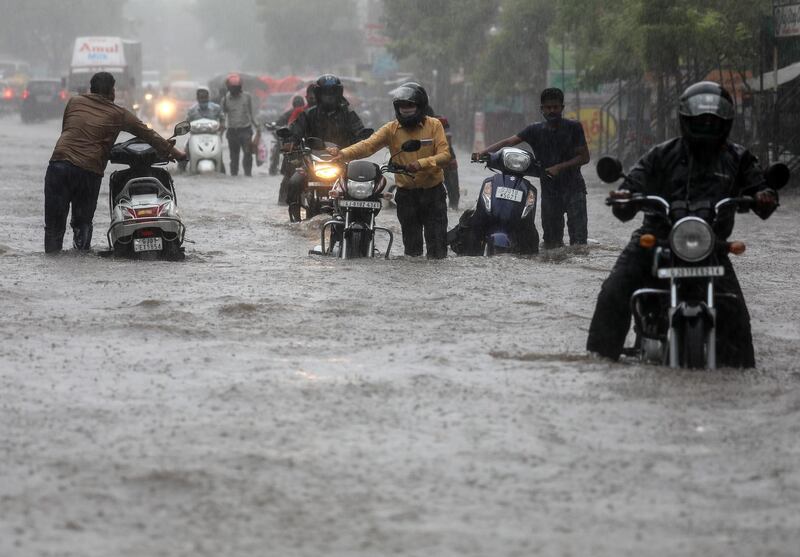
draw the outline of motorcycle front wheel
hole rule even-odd
[[[683,360],[685,368],[696,369],[701,369],[706,367],[706,341],[708,336],[704,319],[693,319],[688,321],[685,325],[683,333]]]

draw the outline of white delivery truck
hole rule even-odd
[[[68,83],[69,90],[77,93],[88,92],[91,76],[98,72],[103,71],[111,73],[116,78],[116,88],[118,103],[130,108],[133,104],[140,86],[142,77],[142,59],[141,42],[123,39],[119,37],[94,37],[78,37],[75,41],[70,68]]]

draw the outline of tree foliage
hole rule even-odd
[[[388,48],[397,58],[413,60],[414,69],[422,73],[428,73],[435,68],[440,75],[456,74],[463,70],[465,76],[490,91],[503,94],[519,91],[526,91],[540,87],[546,79],[548,29],[554,16],[553,2],[538,0],[391,0],[384,3],[387,33],[392,41]]]
[[[727,0],[562,0],[558,11],[556,28],[567,35],[576,47],[579,65],[592,83],[636,76],[648,72],[675,74],[680,68],[693,67],[707,70],[724,64],[738,69],[754,67],[758,54],[761,17],[769,12],[770,0],[754,0],[750,2],[731,2]]]

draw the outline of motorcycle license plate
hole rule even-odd
[[[724,267],[720,266],[709,266],[707,267],[679,267],[658,269],[658,277],[663,279],[670,278],[686,278],[713,277],[724,276]]]
[[[347,208],[359,208],[376,209],[380,209],[382,206],[381,202],[377,201],[370,201],[348,200],[341,200],[339,203],[340,207]]]
[[[151,237],[149,238],[134,238],[133,242],[134,252],[155,251],[160,251],[162,248],[162,237]]]
[[[509,200],[515,202],[521,202],[523,197],[523,191],[516,189],[504,187],[498,187],[495,194],[495,198]]]

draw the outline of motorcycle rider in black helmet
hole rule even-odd
[[[326,74],[317,79],[313,92],[316,104],[303,111],[291,125],[290,129],[296,141],[304,138],[315,137],[343,148],[357,142],[358,135],[364,128],[362,121],[343,96],[343,85],[337,76]],[[301,173],[294,173],[288,184],[287,197],[291,208],[290,215],[293,221],[300,220],[300,197],[307,180]]]
[[[723,87],[713,82],[700,82],[689,87],[680,98],[679,112],[681,136],[656,146],[641,158],[612,197],[628,198],[633,192],[661,196],[669,202],[686,201],[693,203],[709,202],[710,206],[727,197],[752,194],[756,200],[755,213],[764,220],[778,207],[778,194],[766,186],[764,173],[756,158],[745,148],[728,140],[735,115],[733,99]],[[651,275],[652,255],[638,244],[643,233],[665,234],[663,221],[645,214],[643,224],[634,234],[602,286],[589,332],[587,350],[615,360],[621,355],[631,318],[629,300],[633,292],[654,280]],[[721,297],[717,305],[717,352],[719,360],[723,365],[734,367],[755,367],[755,362],[749,315],[741,290],[726,250],[721,251],[718,258],[725,269],[725,275],[714,280],[717,292],[733,294],[735,298]],[[730,218],[719,222],[715,231],[720,241],[728,238],[735,224],[732,213]],[[632,219],[636,213],[636,207],[613,207],[614,215],[624,222]]]
[[[392,155],[399,153],[394,159],[395,163],[405,166],[412,176],[396,175],[398,187],[395,196],[398,220],[400,221],[406,256],[421,256],[423,252],[423,235],[427,249],[427,258],[444,259],[447,253],[447,206],[446,193],[443,183],[444,176],[442,168],[451,161],[450,150],[442,124],[437,118],[426,115],[428,97],[423,87],[411,83],[400,87],[395,92],[393,102],[396,119],[384,125],[369,138],[339,152],[331,150],[332,154],[338,154],[341,159],[348,161],[367,157],[387,146]],[[422,140],[423,145],[418,152],[402,152],[401,145],[411,139]]]

